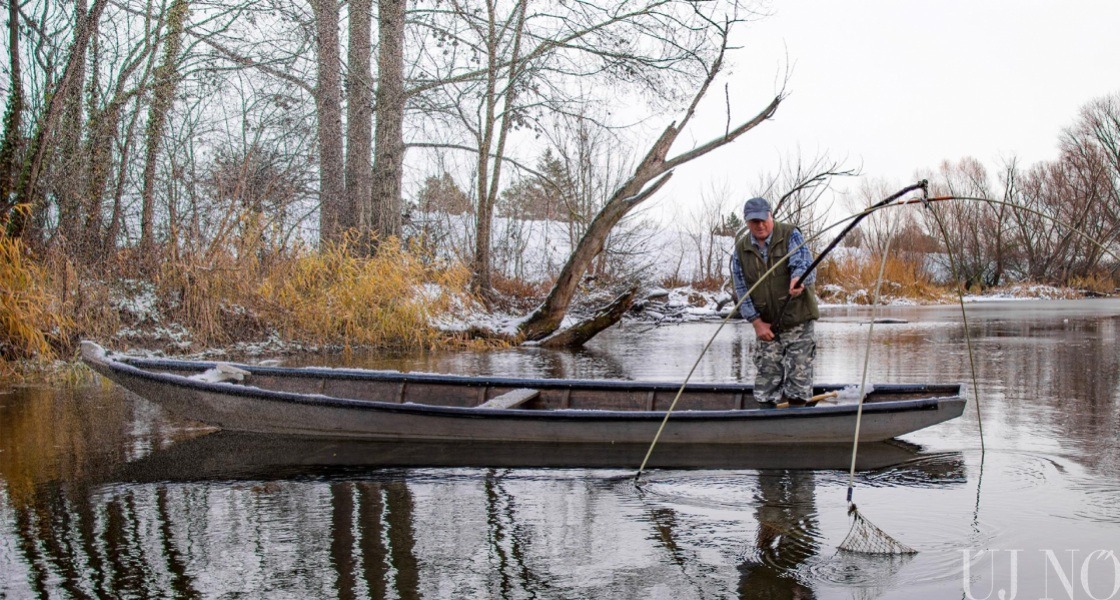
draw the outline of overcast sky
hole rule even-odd
[[[1060,131],[1074,122],[1081,107],[1097,97],[1120,92],[1120,1],[962,0],[776,0],[770,15],[740,28],[734,63],[724,80],[730,84],[733,121],[743,122],[773,98],[787,66],[791,67],[786,99],[775,117],[733,144],[679,171],[660,203],[683,205],[698,188],[725,181],[745,199],[761,174],[775,169],[779,159],[824,153],[861,168],[864,177],[909,184],[917,169],[934,169],[944,160],[972,156],[987,164],[993,175],[1003,159],[1016,155],[1024,166],[1055,158]],[[710,94],[703,119],[678,141],[677,150],[720,134],[726,119],[722,83]]]

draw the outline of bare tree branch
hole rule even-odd
[[[628,213],[651,196],[667,182],[668,176],[659,178],[647,190],[647,184],[674,168],[704,155],[733,141],[773,115],[784,97],[779,95],[753,118],[726,134],[669,160],[665,158],[682,129],[673,123],[666,128],[634,170],[632,176],[618,188],[593,220],[562,270],[544,303],[520,325],[519,332],[527,340],[540,340],[556,331],[569,307],[580,279],[594,258],[602,251],[607,237],[616,224]],[[703,83],[695,94],[681,122],[682,127],[690,120],[703,96],[718,73],[722,61],[718,58],[709,70]],[[728,30],[722,31],[725,47]]]

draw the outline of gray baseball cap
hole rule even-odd
[[[759,197],[755,197],[746,202],[744,208],[744,218],[747,220],[765,220],[770,216],[771,210],[770,204],[766,199]]]

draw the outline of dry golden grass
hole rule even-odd
[[[28,256],[20,240],[11,238],[0,231],[0,373],[11,368],[9,361],[33,359],[47,361],[55,359],[57,349],[69,336],[73,328],[73,321],[64,315],[58,297],[50,292],[51,274]]]
[[[717,292],[723,289],[725,281],[723,277],[710,277],[691,282],[691,287],[697,290],[709,292]]]
[[[1098,295],[1105,295],[1113,293],[1120,288],[1120,284],[1114,275],[1107,274],[1102,272],[1090,276],[1082,277],[1073,277],[1070,283],[1070,287]]]
[[[111,290],[107,284],[103,268],[80,265],[58,247],[51,247],[38,261],[50,275],[45,282],[61,313],[72,325],[69,338],[60,347],[62,358],[66,358],[80,336],[104,337],[119,329],[120,325],[119,315],[110,302]]]
[[[817,286],[818,292],[823,301],[862,304],[870,304],[879,276],[881,257],[873,256],[866,258],[849,256],[841,258],[830,258],[823,261],[819,268]],[[880,290],[881,299],[904,298],[920,302],[939,302],[946,298],[946,290],[932,282],[928,274],[915,262],[888,256],[883,275],[883,284]]]
[[[381,244],[376,256],[369,258],[352,256],[345,244],[310,253],[277,265],[264,275],[258,290],[268,321],[278,328],[285,337],[354,346],[390,347],[404,349],[434,348],[447,337],[431,325],[431,317],[440,313],[453,311],[458,304],[467,302],[466,288],[470,273],[461,266],[437,267],[404,249],[394,238]]]
[[[661,279],[658,283],[662,288],[669,289],[684,287],[691,285],[692,282],[677,274],[672,274]]]
[[[528,281],[507,277],[498,273],[494,273],[491,278],[491,285],[494,291],[493,297],[489,299],[491,308],[498,311],[527,313],[537,308],[547,295],[553,285],[553,281]]]
[[[490,280],[494,290],[499,296],[509,298],[516,302],[523,301],[533,303],[539,302],[548,292],[553,282],[527,281],[506,277],[500,274],[495,273]]]
[[[432,325],[436,316],[452,316],[478,305],[466,291],[470,273],[461,265],[445,265],[392,239],[382,243],[375,257],[358,256],[345,244],[319,251],[301,250],[260,260],[261,253],[250,247],[163,259],[148,278],[141,276],[136,257],[121,253],[115,263],[80,272],[62,252],[49,250],[42,256],[32,257],[17,240],[0,237],[0,378],[56,379],[60,372],[66,381],[82,375],[51,364],[56,358],[73,358],[79,338],[112,339],[125,325],[142,333],[135,343],[162,345],[157,336],[147,342],[142,332],[169,326],[185,329],[192,347],[211,347],[241,341],[262,340],[275,330],[285,340],[310,344],[414,350],[447,346],[476,347],[483,343],[466,334],[449,334]],[[123,307],[135,303],[136,288],[152,291],[140,317]]]
[[[259,262],[252,253],[240,258],[229,251],[219,251],[206,256],[192,255],[164,262],[155,277],[156,293],[162,304],[161,308],[169,319],[188,327],[196,343],[207,345],[223,344],[264,332],[254,325],[252,312],[245,309],[257,305],[257,287],[262,275]]]

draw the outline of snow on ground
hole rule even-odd
[[[165,322],[160,305],[161,299],[158,295],[154,283],[137,280],[123,280],[119,286],[114,288],[110,296],[111,305],[119,314],[124,326],[114,334],[113,340],[118,342],[141,341],[147,345],[153,343],[173,349],[185,351],[191,347],[191,334],[182,324]]]
[[[136,288],[137,298],[119,298],[118,308],[135,316],[134,322],[116,333],[110,341],[114,346],[128,348],[130,352],[158,356],[166,354],[211,359],[270,356],[298,353],[332,352],[342,349],[337,347],[303,343],[284,339],[275,331],[262,340],[241,341],[222,348],[212,348],[190,354],[193,346],[191,333],[180,324],[165,322],[155,304],[142,288]],[[734,304],[727,291],[707,291],[688,286],[665,288],[653,285],[640,294],[631,311],[624,317],[625,321],[667,324],[720,320],[727,316]],[[435,327],[451,333],[461,333],[473,330],[491,331],[513,336],[519,325],[532,311],[514,313],[488,310],[480,304],[462,304],[452,311],[433,315],[432,322]],[[1057,299],[1080,296],[1074,291],[1042,285],[1014,285],[985,295],[968,295],[963,298],[968,303],[1001,300]],[[588,316],[597,305],[589,302],[576,304],[561,326],[566,327]],[[871,293],[867,289],[846,292],[846,297],[858,300],[850,303],[821,303],[821,307],[865,304]],[[883,305],[914,305],[919,303],[905,298],[885,299]],[[429,296],[440,293],[428,285],[417,292]],[[608,296],[600,296],[597,301],[604,302]]]
[[[732,238],[724,236],[697,236],[684,230],[651,226],[646,222],[633,219],[624,222],[612,236],[608,268],[616,279],[643,282],[644,288],[625,319],[657,323],[672,323],[721,319],[734,307],[726,281],[724,290],[698,289],[690,285],[663,287],[665,281],[693,281],[710,272],[728,278],[727,258]],[[528,281],[546,281],[558,273],[579,234],[565,222],[495,219],[495,269],[506,277]],[[160,302],[174,301],[158,297],[152,284],[133,280],[122,282],[112,301],[126,325],[110,341],[127,347],[156,348],[175,353],[189,352],[193,345],[191,333],[183,326],[165,319]],[[459,333],[480,330],[512,335],[532,310],[512,309],[508,312],[488,310],[480,304],[459,299],[452,309],[432,316],[432,324],[443,331]],[[471,247],[472,216],[422,215],[413,222],[414,234],[422,231],[444,259],[460,258],[453,249]],[[275,331],[263,340],[241,342],[222,349],[206,350],[205,355],[213,358],[227,355],[254,356],[292,352],[313,352],[333,349],[283,340]],[[980,295],[966,295],[965,302],[1019,299],[1061,299],[1081,296],[1076,291],[1043,285],[1015,284]],[[590,280],[578,296],[562,327],[571,325],[611,299],[612,291]],[[818,287],[823,306],[868,305],[874,290],[844,288],[830,283]],[[890,282],[886,284],[881,305],[913,305],[923,303],[910,298],[890,296]],[[430,301],[446,292],[436,285],[420,284],[415,293]],[[841,246],[836,255],[859,251]],[[950,294],[944,301],[957,301]]]
[[[1014,284],[1009,286],[1001,287],[980,295],[969,294],[964,296],[964,302],[973,302],[1044,299],[1044,300],[1067,299],[1083,296],[1079,291],[1042,284]]]

